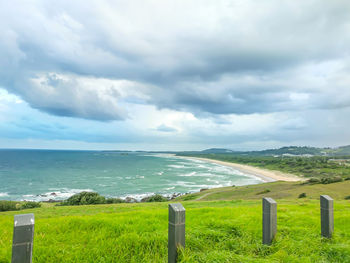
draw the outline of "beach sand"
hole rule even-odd
[[[209,162],[221,165],[231,167],[240,171],[246,174],[252,175],[257,177],[261,179],[265,182],[282,181],[301,181],[306,180],[303,178],[295,175],[273,170],[269,170],[261,168],[254,167],[252,166],[235,163],[227,162],[216,160],[204,158],[194,157],[185,157],[183,158],[189,159],[200,160],[202,161]]]

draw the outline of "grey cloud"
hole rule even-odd
[[[155,104],[162,108],[172,108],[178,110],[190,110],[198,116],[204,116],[208,113],[217,114],[229,114],[233,113],[238,114],[264,113],[291,110],[304,110],[316,106],[308,99],[298,103],[292,95],[302,94],[303,89],[299,90],[293,87],[289,87],[289,83],[283,80],[265,80],[261,78],[261,74],[247,77],[238,75],[234,77],[220,79],[212,82],[204,81],[181,83],[173,89],[158,91],[149,96],[150,102]],[[315,95],[315,91],[307,91],[306,95]],[[296,86],[302,83],[295,83]]]
[[[119,107],[117,101],[120,95],[114,87],[104,87],[92,85],[92,87],[86,88],[83,83],[79,82],[73,77],[64,78],[56,75],[57,74],[46,74],[37,79],[31,80],[30,85],[31,88],[22,92],[22,96],[31,103],[32,107],[36,108],[55,115],[62,116],[70,116],[105,121],[123,119],[126,115],[125,111]]]
[[[295,70],[309,63],[320,64],[327,61],[339,60],[347,64],[350,44],[349,21],[350,5],[347,0],[331,1],[272,1],[268,2],[244,1],[160,1],[155,9],[152,2],[145,1],[141,3],[104,1],[61,1],[54,3],[39,1],[27,2],[1,0],[0,5],[0,31],[5,40],[0,42],[0,85],[24,98],[31,106],[54,115],[69,116],[106,121],[126,118],[127,114],[119,104],[123,99],[114,88],[106,88],[101,91],[97,85],[93,90],[73,79],[57,81],[49,77],[46,82],[33,84],[31,80],[39,75],[59,74],[134,81],[155,88],[138,91],[148,99],[141,100],[162,108],[190,111],[199,116],[207,114],[245,114],[316,108],[340,108],[349,106],[349,91],[342,87],[350,85],[349,79],[344,83],[333,83],[332,78],[301,79]],[[293,93],[307,94],[310,98],[303,101],[294,99]],[[349,71],[344,69],[336,79],[342,79]],[[342,96],[332,90],[341,89],[345,92]],[[337,74],[324,71],[326,75]]]

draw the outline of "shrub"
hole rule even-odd
[[[266,189],[262,191],[255,194],[258,195],[263,194],[271,192],[271,190],[267,189]]]
[[[350,180],[350,177],[347,177],[344,179],[345,181]]]
[[[165,202],[169,200],[165,197],[161,195],[157,194],[154,195],[149,197],[148,197],[143,200],[145,202]]]
[[[306,193],[303,193],[299,194],[298,198],[305,198],[306,197]]]
[[[348,196],[347,197],[346,195],[345,200],[350,200],[350,195]]]
[[[313,184],[317,184],[321,182],[320,179],[316,178],[312,177],[314,178],[309,178],[311,179],[307,180],[307,183]]]
[[[106,201],[107,204],[123,203],[124,203],[126,202],[122,199],[118,198],[107,198]]]
[[[38,202],[27,201],[27,202],[22,203],[20,208],[23,209],[28,209],[41,207],[41,204]]]
[[[343,181],[343,180],[340,176],[337,176],[333,177],[326,177],[321,179],[321,183],[323,184],[327,184],[339,182]]]
[[[0,203],[0,211],[12,211],[19,210],[20,206],[19,208],[18,202],[12,201],[5,201],[1,200]]]
[[[104,196],[102,196],[95,192],[82,192],[72,196],[66,200],[59,204],[62,205],[80,205],[99,204],[105,204],[106,202],[106,200]]]

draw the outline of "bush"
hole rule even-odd
[[[303,193],[299,194],[298,198],[305,198],[306,197],[306,193]]]
[[[345,181],[350,180],[350,177],[347,177],[344,179]]]
[[[311,179],[307,180],[307,183],[313,184],[317,184],[321,182],[320,179],[316,178],[309,178]]]
[[[27,202],[22,203],[20,208],[22,209],[26,209],[37,208],[41,207],[41,204],[38,202],[27,201]]]
[[[258,195],[263,194],[271,192],[271,190],[267,189],[266,189],[262,191],[255,194]]]
[[[161,195],[157,194],[156,193],[155,195],[148,197],[142,200],[145,202],[165,202],[169,200],[165,197]]]
[[[100,204],[105,204],[106,202],[106,200],[104,196],[102,196],[95,192],[82,192],[72,196],[58,205],[81,205]]]
[[[126,202],[122,199],[118,198],[107,198],[106,201],[107,204],[123,203],[124,203]]]
[[[345,200],[350,200],[350,195],[348,196],[347,197],[346,195]]]
[[[333,177],[326,177],[321,179],[321,183],[323,184],[327,184],[339,182],[343,181],[343,180],[340,176],[337,176]]]
[[[20,206],[19,207],[18,202],[12,201],[2,201],[1,199],[0,204],[0,211],[12,211],[19,210]]]

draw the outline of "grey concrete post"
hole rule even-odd
[[[327,195],[321,195],[320,198],[321,218],[321,234],[322,236],[327,238],[331,238],[334,230],[334,225],[333,206],[333,199]]]
[[[12,263],[31,263],[32,261],[33,238],[34,234],[34,214],[23,214],[21,215],[15,215],[14,220],[13,244],[12,249]]]
[[[263,210],[263,244],[270,245],[272,242],[277,232],[277,205],[276,201],[271,198],[263,198],[262,202]]]
[[[177,203],[175,204],[169,204],[169,214],[168,237],[168,261],[169,263],[173,263],[177,262],[177,251],[180,246],[185,247],[185,210],[181,203]]]

